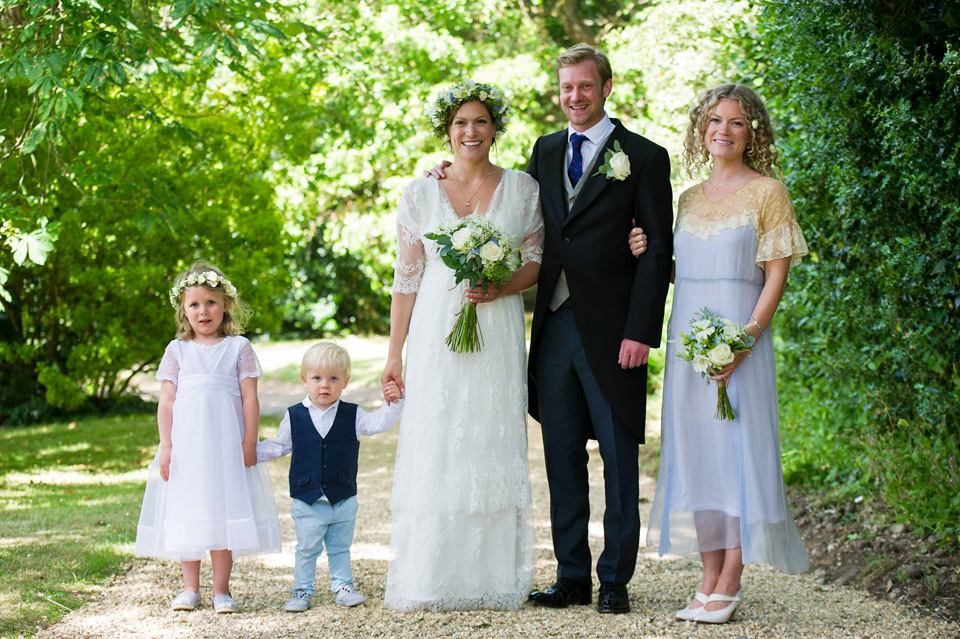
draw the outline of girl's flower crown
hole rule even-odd
[[[184,290],[189,287],[199,285],[203,285],[214,288],[221,287],[225,295],[232,299],[236,298],[237,292],[235,288],[232,284],[226,277],[211,270],[199,273],[195,272],[177,282],[171,290],[169,296],[170,301],[174,308],[179,308],[181,295]]]
[[[503,93],[492,85],[480,83],[468,79],[438,93],[430,110],[429,115],[432,130],[438,139],[445,139],[447,135],[446,125],[449,115],[466,102],[480,101],[488,108],[493,118],[497,133],[504,132],[509,119],[509,112],[510,108]]]

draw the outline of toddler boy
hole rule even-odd
[[[349,354],[341,347],[330,342],[321,342],[309,347],[302,360],[301,377],[308,394],[303,401],[287,409],[276,438],[259,442],[257,447],[258,463],[274,459],[292,452],[289,476],[289,486],[292,499],[291,514],[296,526],[297,540],[292,597],[285,607],[288,612],[307,611],[316,592],[314,586],[317,559],[326,545],[332,592],[336,593],[335,603],[344,606],[357,606],[367,599],[354,589],[350,557],[357,512],[357,484],[359,437],[372,435],[390,430],[400,418],[403,402],[397,383],[393,382],[384,390],[389,402],[373,413],[368,413],[354,404],[339,400],[349,380],[351,365]]]

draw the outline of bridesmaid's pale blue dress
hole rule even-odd
[[[752,313],[764,283],[763,261],[792,256],[794,264],[808,252],[785,187],[774,178],[758,177],[715,203],[707,199],[700,184],[681,194],[675,234],[676,274],[668,341],[662,417],[661,465],[646,543],[658,547],[659,554],[685,554],[741,547],[744,564],[769,563],[785,573],[805,572],[810,564],[786,499],[782,473],[772,329],[768,328],[749,356],[733,373],[728,389],[737,420],[716,421],[717,387],[675,356],[679,334],[689,330],[691,319],[703,306],[737,323],[745,324]]]

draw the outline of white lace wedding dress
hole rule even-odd
[[[417,293],[409,329],[405,374],[406,402],[401,423],[392,497],[392,536],[385,605],[396,610],[518,609],[529,593],[534,578],[533,529],[529,520],[531,501],[527,458],[526,417],[527,403],[525,329],[521,296],[511,295],[477,307],[484,345],[479,353],[453,354],[444,342],[460,310],[466,282],[456,286],[453,272],[439,260],[434,242],[423,237],[444,222],[456,222],[456,214],[438,181],[420,178],[409,185],[401,200],[398,217],[398,254],[394,293]],[[543,231],[537,182],[522,172],[506,171],[484,216],[519,241],[524,262],[541,260]]]

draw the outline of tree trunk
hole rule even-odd
[[[596,44],[596,36],[592,29],[579,17],[579,0],[565,0],[559,8],[560,17],[567,35],[571,43],[585,43],[592,46]]]

